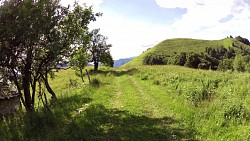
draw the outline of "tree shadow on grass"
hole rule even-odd
[[[170,117],[156,118],[152,118],[145,116],[141,116],[135,115],[127,111],[122,111],[115,109],[107,109],[101,105],[92,105],[82,114],[73,119],[72,123],[68,126],[67,131],[68,138],[74,140],[84,140],[117,141],[122,140],[145,141],[158,141],[181,140],[194,140],[194,135],[195,131],[191,129],[183,128],[180,123],[174,119]]]
[[[75,95],[60,97],[58,100],[51,104],[51,111],[49,111],[44,108],[42,108],[37,111],[33,113],[29,113],[23,112],[18,113],[14,116],[0,121],[0,140],[35,140],[39,141],[50,140],[70,140],[65,133],[65,129],[69,124],[73,114],[77,113],[77,109],[91,102],[92,99],[80,94],[75,94]]]
[[[100,104],[87,106],[85,110],[81,113],[74,112],[82,104],[86,106],[92,99],[78,95],[59,99],[52,111],[53,112],[37,112],[31,115],[25,114],[0,124],[0,134],[2,140],[37,140],[74,141],[117,141],[122,140],[131,141],[129,140],[138,141],[158,141],[181,140],[194,140],[195,131],[185,127],[178,121],[170,117],[156,118],[133,114],[128,111],[123,111],[116,109],[108,109],[101,105]],[[72,116],[71,112],[73,112],[77,115]]]

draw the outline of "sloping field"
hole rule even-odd
[[[233,44],[238,47],[242,47],[250,49],[250,46],[248,46],[240,42],[233,38],[227,38],[220,40],[205,40],[193,39],[181,38],[178,38],[174,39],[168,39],[163,41],[159,43],[155,46],[154,47],[149,49],[139,56],[123,66],[122,68],[124,67],[128,67],[132,68],[134,66],[142,65],[142,64],[144,57],[148,55],[148,54],[152,54],[159,55],[157,54],[171,55],[174,53],[189,52],[200,53],[205,51],[207,47],[215,48],[222,47],[222,46],[226,48],[232,47]],[[238,49],[237,47],[236,50]]]

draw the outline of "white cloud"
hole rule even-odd
[[[187,8],[187,13],[183,15],[181,19],[173,23],[172,28],[179,34],[176,36],[185,37],[213,39],[224,38],[228,34],[237,35],[241,35],[245,34],[248,39],[250,36],[249,28],[250,20],[249,16],[250,14],[249,8],[250,6],[248,0],[184,0],[186,1],[180,0],[156,0],[156,2],[160,7],[169,8]],[[232,15],[234,17],[228,21],[224,23],[218,22],[222,19],[228,17],[228,15]]]
[[[249,0],[155,0],[159,7],[168,8],[186,8],[188,12],[183,15],[181,19],[177,20],[171,25],[156,25],[149,23],[141,22],[132,20],[124,15],[116,15],[118,14],[100,10],[103,0],[79,0],[80,3],[88,3],[88,5],[94,5],[94,12],[104,12],[103,16],[97,18],[97,21],[90,24],[90,29],[99,28],[101,29],[101,34],[109,37],[108,42],[112,44],[111,53],[114,59],[130,57],[139,55],[149,47],[154,45],[160,41],[170,38],[181,38],[179,37],[187,38],[210,39],[220,39],[230,35],[236,36],[239,35],[250,39],[250,12],[249,10],[250,4]],[[228,21],[221,23],[220,20],[230,16],[232,17]],[[67,0],[62,0],[66,3],[70,1]],[[73,1],[69,2],[73,4]]]
[[[108,36],[108,43],[110,43],[114,46],[111,49],[111,53],[114,59],[124,58],[129,57],[137,56],[139,55],[149,47],[150,47],[163,40],[171,37],[170,30],[166,27],[153,25],[151,24],[143,23],[130,20],[124,17],[120,17],[112,15],[105,15],[105,12],[103,16],[103,17],[97,19],[97,21],[91,24],[89,28],[95,29],[93,28],[98,28],[102,29],[100,31],[102,35]]]

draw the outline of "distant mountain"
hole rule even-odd
[[[136,57],[129,57],[131,58],[127,58],[116,60],[114,60],[114,68],[117,68],[127,63]]]

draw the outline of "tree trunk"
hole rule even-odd
[[[97,71],[98,69],[98,62],[94,62],[94,71]]]
[[[30,91],[30,75],[29,70],[26,70],[23,77],[23,89],[25,101],[26,109],[28,112],[33,112],[34,110],[34,103],[32,103],[32,101]]]
[[[35,99],[36,87],[37,80],[34,78],[34,80],[32,81],[34,81],[32,85],[32,103],[35,103]]]
[[[52,95],[51,99],[56,100],[57,98],[55,93],[50,86],[48,82],[48,78],[46,73],[44,77],[43,75],[42,78],[44,82],[46,88],[48,92]]]
[[[15,84],[15,85],[17,88],[18,92],[20,95],[21,102],[22,102],[25,108],[26,110],[27,108],[25,101],[23,97],[23,94],[21,90],[20,86],[18,82],[17,74],[15,73],[14,68],[11,68],[12,73],[14,77],[13,80]],[[21,106],[21,103],[20,104]]]
[[[84,85],[83,73],[82,68],[80,68],[80,73],[82,82]]]
[[[32,99],[30,91],[31,74],[31,66],[32,60],[31,58],[32,54],[32,50],[30,49],[27,54],[26,63],[24,67],[23,78],[22,77],[23,81],[23,89],[25,101],[27,107],[26,108],[27,111],[29,112],[33,112],[34,110],[34,102],[33,104]]]
[[[88,77],[89,83],[90,85],[91,81],[88,70],[86,68],[85,70],[86,72]]]

